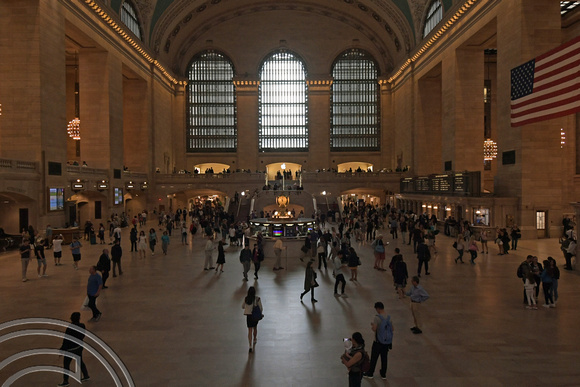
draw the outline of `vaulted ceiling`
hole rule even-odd
[[[129,0],[137,11],[141,24],[144,43],[150,47],[158,60],[167,64],[176,74],[183,74],[194,53],[212,46],[226,49],[228,44],[244,45],[245,41],[253,41],[266,46],[274,42],[287,43],[290,48],[300,46],[299,41],[332,44],[333,40],[343,50],[347,41],[354,45],[358,43],[373,54],[384,74],[391,72],[394,67],[407,59],[409,54],[421,40],[421,30],[426,11],[432,0],[277,0],[273,1],[259,0]],[[110,6],[115,12],[119,12],[123,0],[110,0]],[[450,9],[454,0],[442,0],[444,11]],[[246,50],[257,47],[247,45]]]

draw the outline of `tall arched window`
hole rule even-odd
[[[332,69],[333,82],[332,87],[331,112],[331,125],[330,146],[332,151],[380,150],[380,114],[378,72],[377,67],[371,55],[359,49],[351,49],[340,55],[335,62]]]
[[[134,6],[128,1],[123,1],[121,9],[121,20],[141,41],[142,39],[140,24]]]
[[[186,147],[188,152],[235,152],[237,145],[235,87],[233,83],[234,71],[232,62],[223,54],[213,51],[207,51],[195,56],[188,70],[187,105],[187,143]]]
[[[442,4],[440,0],[436,0],[431,3],[425,21],[423,32],[423,38],[427,36],[443,18],[443,9]]]
[[[303,61],[293,54],[285,51],[271,54],[264,62],[260,71],[259,104],[259,151],[263,152],[274,151],[308,151],[307,98],[306,70]]]

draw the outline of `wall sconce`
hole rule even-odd
[[[135,188],[135,184],[131,181],[130,182],[126,184],[126,190],[128,190],[128,191],[133,189]]]
[[[107,190],[109,186],[108,187],[108,182],[107,182],[104,180],[103,180],[97,183],[97,189],[98,191],[102,191]]]

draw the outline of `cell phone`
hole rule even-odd
[[[352,339],[348,338],[344,338],[344,340],[343,338],[344,342],[350,341]]]

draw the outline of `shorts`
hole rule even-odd
[[[46,259],[44,258],[40,259],[37,259],[37,263],[39,267],[43,265],[46,266]]]
[[[61,258],[62,256],[62,251],[58,252],[54,252],[53,255],[54,253],[54,258]]]
[[[72,254],[73,256],[73,261],[76,262],[80,261],[81,259],[81,254]]]

